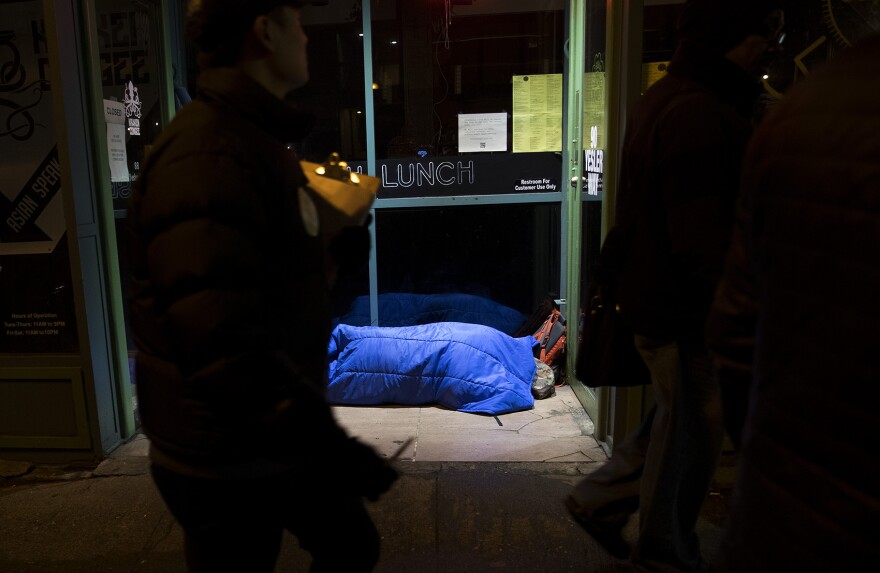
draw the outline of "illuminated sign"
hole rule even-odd
[[[125,111],[128,122],[128,131],[131,136],[140,136],[141,101],[138,94],[138,90],[130,80],[126,86],[123,102],[125,106]]]
[[[430,161],[426,163],[397,163],[395,172],[390,172],[388,164],[381,166],[382,187],[386,188],[401,187],[416,187],[440,185],[445,186],[467,184],[471,186],[474,182],[474,161],[462,162],[443,161],[438,163]]]

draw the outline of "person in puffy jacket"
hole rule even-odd
[[[784,571],[846,572],[880,570],[880,457],[877,449],[880,364],[880,165],[880,34],[812,72],[789,93],[759,128],[745,155],[742,191],[734,237],[707,327],[709,345],[718,362],[728,430],[739,447],[739,469],[731,502],[730,521],[717,562],[719,571],[756,573]]]
[[[655,404],[638,430],[621,443],[616,443],[610,461],[576,485],[567,500],[567,507],[580,524],[614,556],[629,559],[632,571],[701,572],[709,569],[694,528],[721,454],[723,431],[719,385],[705,345],[705,323],[730,240],[739,185],[739,170],[761,91],[760,78],[771,58],[779,52],[784,16],[779,0],[689,0],[683,8],[678,28],[678,44],[666,75],[648,90],[629,121],[622,153],[620,187],[617,198],[616,227],[631,238],[619,280],[617,296],[623,319],[633,328],[636,348],[649,371]],[[639,535],[631,548],[620,535],[629,516],[639,510]]]
[[[300,23],[302,1],[256,0],[204,0],[191,2],[187,27],[199,50],[198,97],[181,110],[153,145],[130,205],[132,284],[131,323],[138,351],[135,371],[143,430],[150,440],[153,478],[167,505],[184,530],[187,564],[191,571],[273,571],[285,528],[313,555],[313,571],[370,571],[379,558],[379,536],[361,498],[375,499],[389,488],[398,474],[370,448],[346,435],[325,401],[327,349],[331,324],[328,277],[336,273],[327,264],[364,263],[370,247],[367,229],[351,227],[327,247],[314,195],[289,144],[305,136],[314,121],[309,115],[296,111],[284,98],[308,79],[306,37]]]

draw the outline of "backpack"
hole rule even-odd
[[[535,348],[535,357],[546,364],[551,366],[555,366],[561,364],[565,353],[566,339],[566,322],[559,309],[553,308],[545,320],[536,332],[532,336],[540,343]]]
[[[564,354],[566,339],[566,320],[561,314],[556,304],[553,296],[548,295],[543,298],[535,311],[519,328],[512,336],[519,337],[530,335],[540,343],[534,348],[534,357],[553,367],[555,372],[564,362]]]

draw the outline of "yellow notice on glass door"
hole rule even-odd
[[[589,72],[584,74],[583,122],[584,135],[583,142],[584,149],[594,148],[605,149],[605,133],[606,93],[605,72]],[[596,142],[586,135],[592,134],[595,127]]]
[[[562,74],[541,74],[525,76],[513,76],[513,152],[529,152],[562,151]]]

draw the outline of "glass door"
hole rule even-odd
[[[373,3],[368,23],[372,84],[370,125],[374,128],[369,169],[382,178],[375,218],[376,240],[372,322],[389,324],[395,318],[382,311],[403,294],[416,296],[459,295],[483,298],[503,312],[516,312],[525,319],[544,295],[560,299],[562,152],[566,25],[566,3],[562,0],[500,1],[409,0]]]
[[[597,396],[573,378],[582,270],[591,268],[601,240],[605,147],[606,2],[599,0],[394,0],[362,3],[365,62],[366,160],[352,165],[383,179],[375,209],[375,246],[369,279],[369,290],[351,310],[360,324],[392,324],[396,318],[390,313],[400,295],[431,296],[451,293],[477,297],[527,318],[546,295],[558,301],[568,321],[570,352],[566,376],[592,419],[597,415]]]
[[[607,43],[606,39],[607,3],[600,0],[586,0],[571,3],[569,68],[579,73],[572,72],[568,87],[568,147],[567,202],[567,257],[565,261],[566,304],[569,316],[568,371],[571,385],[588,414],[599,428],[601,420],[597,391],[586,386],[573,375],[575,360],[580,340],[580,326],[586,290],[589,286],[603,236],[603,207],[606,196],[605,168],[608,148]]]
[[[110,352],[116,369],[117,387],[115,393],[127,435],[137,427],[137,412],[131,365],[135,349],[132,337],[128,334],[127,307],[124,301],[128,280],[126,233],[124,229],[127,204],[151,144],[172,118],[175,109],[170,58],[169,16],[180,9],[177,0],[93,0],[83,4],[83,17],[86,21],[89,47],[90,92],[95,140],[95,157],[98,164],[95,194],[106,266],[108,319],[115,334]]]
[[[601,234],[605,137],[604,94],[606,2],[599,0],[337,0],[305,7],[302,20],[309,40],[311,81],[294,95],[295,103],[316,113],[316,129],[297,148],[304,160],[322,161],[335,150],[355,169],[383,179],[374,211],[372,262],[362,275],[346,282],[335,295],[337,318],[362,324],[393,324],[390,301],[397,295],[479,297],[510,316],[528,317],[546,295],[558,301],[568,321],[570,353],[567,377],[590,416],[596,420],[596,396],[573,379],[582,270],[591,268]],[[167,13],[179,13],[177,1],[89,2],[96,37],[94,55],[103,99],[120,103],[125,114],[140,101],[139,136],[124,124],[125,164],[115,163],[120,181],[114,181],[109,153],[105,159],[108,196],[121,219],[129,183],[137,175],[140,159],[175,107],[167,49]],[[178,59],[176,84],[187,85],[196,72]]]

